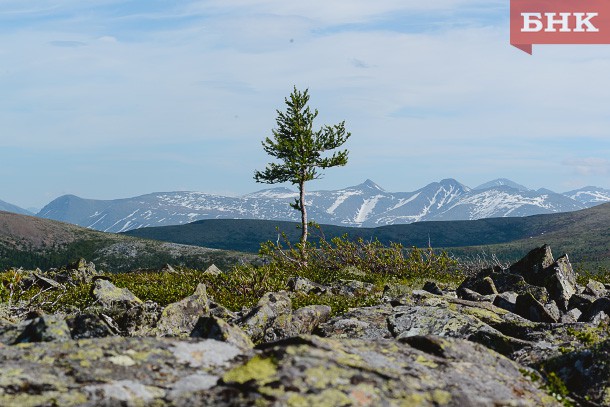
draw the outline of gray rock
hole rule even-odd
[[[483,295],[471,289],[462,287],[463,288],[458,289],[457,293],[459,298],[469,301],[477,301],[481,302],[485,301],[489,302],[493,302],[495,296],[489,296]]]
[[[254,345],[248,336],[239,327],[231,325],[224,320],[214,317],[200,317],[189,337],[212,339],[232,344],[242,349],[250,349],[254,347]]]
[[[55,315],[43,315],[28,321],[24,321],[20,326],[24,328],[15,339],[13,344],[40,342],[63,342],[71,340],[71,336],[69,328],[65,321],[62,317]]]
[[[207,268],[204,272],[204,274],[215,276],[217,276],[223,274],[223,272],[215,265],[213,264]]]
[[[154,330],[154,334],[158,336],[188,337],[192,331],[199,318],[208,313],[210,309],[205,285],[201,283],[197,287],[192,295],[172,304],[167,305],[163,310]]]
[[[295,335],[292,323],[292,302],[287,292],[282,291],[267,293],[261,298],[253,309],[236,322],[251,338],[254,343],[265,342],[269,342]]]
[[[604,296],[606,296],[608,291],[604,285],[603,283],[590,279],[585,287],[583,294],[592,296],[598,298]]]
[[[568,324],[575,323],[577,322],[582,314],[582,312],[577,308],[573,308],[566,313],[561,316],[560,321],[562,323]]]
[[[316,328],[317,329],[320,324],[328,321],[331,313],[331,307],[326,305],[310,305],[298,309],[293,312],[292,323],[294,327],[294,331],[298,334],[312,334]]]
[[[522,367],[479,345],[463,340],[433,337],[414,337],[398,342],[378,340],[340,340],[312,337],[300,337],[262,347],[261,355],[224,374],[223,382],[236,390],[232,395],[234,405],[248,405],[261,394],[267,395],[259,403],[277,406],[299,405],[308,406],[347,406],[358,405],[381,406],[478,406],[511,405],[534,406],[557,405],[558,403],[537,387],[521,373]]]
[[[330,287],[325,286],[314,282],[308,279],[301,277],[292,277],[288,279],[287,285],[290,291],[309,295],[310,294],[324,294],[330,292]]]
[[[515,313],[516,311],[516,302],[518,294],[514,292],[503,292],[505,293],[498,294],[493,301],[493,305],[497,306],[510,312]]]
[[[95,279],[93,284],[92,295],[96,302],[103,307],[108,308],[119,307],[127,309],[142,303],[143,302],[126,288],[118,288],[110,281],[106,279]]]
[[[393,337],[388,328],[387,318],[394,313],[392,306],[387,304],[371,307],[364,307],[352,309],[346,313],[335,317],[325,323],[321,324],[315,333],[325,337],[331,337],[339,339],[351,338],[374,339],[388,339]]]
[[[596,297],[590,295],[584,294],[574,294],[570,299],[568,306],[569,310],[576,308],[583,312],[587,311],[595,301]]]
[[[567,312],[570,297],[576,293],[576,275],[572,268],[567,255],[565,255],[560,258],[548,268],[544,272],[547,276],[544,281],[547,284],[544,284],[548,291],[551,299],[555,301],[560,309]]]
[[[338,295],[347,296],[364,295],[370,293],[373,289],[375,285],[356,280],[339,280],[339,281],[331,285],[331,290],[333,294]]]

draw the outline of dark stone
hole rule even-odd
[[[570,299],[568,306],[568,310],[574,309],[578,309],[582,312],[586,312],[596,300],[596,297],[590,295],[584,294],[574,294]]]
[[[98,338],[110,336],[119,334],[112,327],[108,325],[104,319],[95,314],[81,314],[69,317],[65,320],[70,330],[72,339]]]
[[[555,323],[557,321],[542,304],[535,299],[530,293],[526,294],[522,294],[517,297],[515,312],[519,315],[534,322],[544,322]]]
[[[553,264],[554,261],[550,246],[546,245],[532,250],[523,258],[516,263],[512,265],[508,269],[510,273],[517,274],[523,276],[526,282],[535,285],[540,285],[541,277],[543,277],[543,271]]]
[[[515,313],[516,309],[516,302],[518,294],[514,292],[503,292],[505,293],[498,294],[493,301],[493,305],[497,306],[510,312]]]
[[[469,301],[473,301],[482,302],[486,301],[488,302],[492,302],[493,300],[492,296],[486,296],[482,295],[477,292],[467,288],[460,288],[457,292],[458,298],[463,299]]]
[[[254,345],[250,339],[243,330],[236,326],[231,325],[220,318],[203,316],[199,318],[189,337],[212,339],[218,340],[224,342],[230,343],[237,346],[241,349],[251,349]]]
[[[423,285],[423,290],[424,290],[436,295],[442,295],[444,294],[442,290],[440,288],[435,282],[428,281]]]
[[[604,297],[598,299],[583,313],[579,319],[579,322],[595,322],[606,319],[610,316],[610,298]]]

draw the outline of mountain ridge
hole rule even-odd
[[[520,216],[575,211],[605,202],[610,202],[610,191],[599,188],[583,191],[570,191],[573,197],[542,189],[535,191],[503,179],[491,181],[486,189],[472,189],[454,179],[448,178],[429,184],[413,192],[388,192],[370,179],[360,184],[337,190],[309,191],[306,196],[310,218],[319,223],[343,226],[368,227],[438,220],[472,220],[495,217]],[[45,206],[37,215],[44,218],[59,220],[106,232],[123,232],[144,227],[185,224],[204,219],[260,219],[290,221],[299,221],[299,213],[288,206],[297,196],[297,192],[284,187],[266,189],[236,197],[231,197],[192,191],[159,192],[114,200],[89,200],[70,195],[60,197]]]

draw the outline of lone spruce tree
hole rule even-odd
[[[307,105],[310,97],[307,89],[303,92],[298,91],[295,86],[289,98],[284,99],[287,107],[285,112],[277,110],[277,128],[272,130],[273,138],[267,137],[262,143],[265,152],[279,161],[278,163],[273,162],[268,164],[264,171],[255,171],[254,178],[257,182],[271,184],[289,182],[298,186],[299,198],[289,205],[293,208],[300,211],[302,231],[300,242],[302,256],[306,256],[305,250],[308,234],[308,222],[305,195],[305,182],[321,178],[320,169],[346,165],[348,160],[348,150],[336,151],[329,156],[323,157],[322,153],[335,149],[343,145],[351,135],[345,128],[345,121],[333,126],[324,126],[317,131],[313,131],[313,122],[318,114],[317,108],[312,112]]]

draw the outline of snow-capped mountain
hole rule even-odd
[[[570,191],[563,194],[587,207],[591,207],[597,205],[610,201],[610,190],[606,189],[590,186],[576,190]]]
[[[322,224],[371,227],[434,220],[471,220],[491,217],[524,216],[549,213],[573,211],[610,201],[610,191],[590,187],[564,194],[560,194],[544,189],[532,190],[504,179],[495,180],[472,189],[453,179],[445,179],[412,192],[388,192],[369,179],[358,185],[338,190],[307,192],[308,211],[310,219]],[[196,192],[171,192],[155,193],[132,198],[105,201],[84,199],[71,195],[62,196],[47,205],[37,215],[41,217],[63,221],[99,230],[111,232],[120,232],[143,227],[183,224],[203,219],[229,218],[283,220],[300,221],[299,213],[288,205],[298,196],[297,192],[288,188],[281,187],[263,190],[238,197],[229,197]]]

